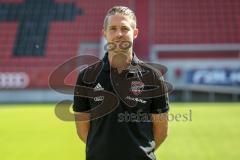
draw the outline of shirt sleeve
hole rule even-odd
[[[165,113],[169,111],[169,103],[168,96],[167,94],[159,97],[153,98],[152,97],[152,102],[150,106],[150,113],[156,114]]]
[[[152,98],[152,102],[150,108],[150,113],[156,114],[165,113],[169,111],[169,99],[167,91],[166,92],[165,94],[158,97],[156,97]],[[155,80],[160,80],[163,82],[160,84],[165,85],[164,83],[164,79],[162,75],[160,74],[162,73],[155,73]],[[163,88],[165,88],[164,86]]]
[[[83,86],[87,86],[83,83],[83,79],[84,71],[81,71],[79,74],[76,84],[74,91],[74,95],[73,110],[75,112],[85,112],[89,110],[90,110],[89,98],[88,98],[78,95],[77,88],[78,87]]]

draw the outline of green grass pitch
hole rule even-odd
[[[240,159],[240,103],[172,103],[170,114],[175,115],[179,114],[189,116],[187,121],[182,119],[180,121],[174,120],[172,116],[169,123],[169,134],[167,139],[155,153],[159,160],[228,160],[235,160]],[[74,122],[65,122],[58,119],[54,113],[54,104],[44,104],[8,105],[0,104],[0,160],[51,160],[55,159],[60,160],[72,159],[77,160],[85,160],[84,152],[85,148],[83,143],[79,139],[77,135]]]

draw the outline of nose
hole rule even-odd
[[[123,34],[121,30],[118,30],[116,34],[118,36],[116,37],[120,37],[124,35]]]

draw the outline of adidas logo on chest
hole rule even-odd
[[[94,91],[99,91],[104,90],[104,89],[99,82],[94,88]]]

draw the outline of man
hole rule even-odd
[[[167,96],[164,91],[160,94],[144,92],[148,82],[155,78],[158,80],[162,77],[153,71],[152,74],[148,74],[151,69],[148,69],[147,65],[139,65],[142,63],[137,58],[132,48],[133,41],[138,35],[138,30],[136,26],[136,18],[133,11],[126,7],[120,6],[115,6],[109,10],[105,18],[102,32],[108,43],[107,49],[108,51],[102,61],[87,68],[80,72],[75,90],[74,103],[73,108],[75,115],[77,132],[81,140],[86,143],[86,160],[155,160],[154,151],[160,146],[167,136],[168,124],[167,119],[168,103]],[[78,95],[78,86],[83,86],[82,89],[88,90],[92,89],[92,93],[86,93],[86,95]],[[100,105],[103,103],[103,108],[96,111],[95,107]],[[105,96],[100,96],[95,93],[105,92]],[[144,75],[154,75],[152,76],[145,76],[149,78],[144,80]],[[111,98],[106,97],[107,93]]]

